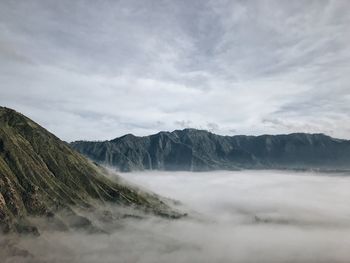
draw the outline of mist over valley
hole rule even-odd
[[[6,262],[123,262],[214,262],[348,262],[350,239],[350,208],[348,204],[350,197],[350,176],[346,174],[323,174],[304,172],[266,171],[246,171],[230,172],[226,171],[194,173],[188,172],[154,172],[145,172],[120,174],[127,180],[142,187],[169,198],[178,200],[182,203],[178,207],[189,213],[188,217],[176,220],[167,220],[147,215],[144,219],[130,218],[121,220],[109,234],[89,233],[80,230],[67,232],[46,231],[36,238],[27,237],[20,240],[19,247],[32,253],[35,258],[19,257],[10,259]]]

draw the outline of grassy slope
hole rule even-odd
[[[60,209],[71,206],[90,207],[95,201],[112,202],[124,205],[132,205],[164,216],[178,216],[154,195],[149,194],[119,182],[111,181],[104,176],[105,170],[93,164],[83,156],[73,150],[65,143],[26,117],[8,108],[0,107],[0,224],[4,231],[17,230],[25,230],[22,223],[28,215],[51,216]]]

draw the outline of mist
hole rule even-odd
[[[196,173],[186,172],[145,172],[120,174],[124,178],[142,188],[150,190],[160,195],[181,202],[178,208],[188,213],[187,217],[177,220],[170,220],[146,215],[142,220],[134,217],[117,220],[107,233],[97,233],[74,230],[67,232],[47,230],[42,232],[40,237],[22,237],[17,239],[17,248],[29,251],[30,255],[5,256],[5,262],[71,262],[75,263],[86,262],[137,262],[144,263],[167,262],[267,262],[350,262],[350,177],[346,174],[331,174],[307,172],[269,171],[243,171],[231,172],[221,171]]]

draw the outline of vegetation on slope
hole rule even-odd
[[[37,232],[36,228],[28,223],[27,216],[39,216],[54,217],[56,212],[65,209],[71,211],[70,207],[91,208],[97,203],[111,202],[125,206],[132,206],[164,216],[175,217],[180,215],[171,210],[167,205],[156,196],[125,184],[118,181],[113,181],[104,176],[106,171],[102,168],[92,163],[84,157],[70,148],[71,147],[31,120],[16,111],[0,106],[0,224],[2,231]]]

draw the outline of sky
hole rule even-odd
[[[350,1],[344,0],[265,1],[187,0],[96,0],[92,1],[75,0],[0,0],[0,105],[10,107],[28,116],[65,141],[111,139],[127,133],[146,135],[161,131],[188,128],[204,129],[220,134],[230,135],[241,134],[274,134],[298,132],[325,133],[335,137],[350,139]]]

